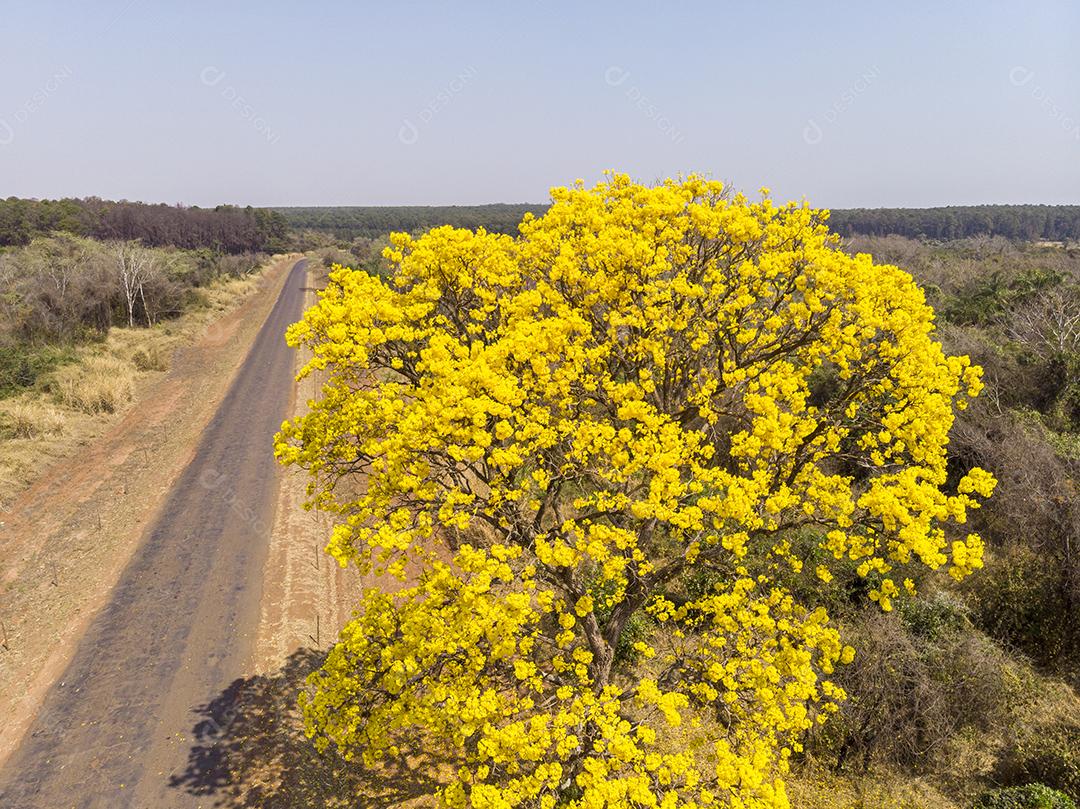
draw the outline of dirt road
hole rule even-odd
[[[294,266],[278,299],[188,465],[175,484],[101,612],[93,619],[65,673],[49,692],[28,733],[0,771],[0,806],[6,809],[198,806],[199,799],[168,784],[188,763],[187,734],[200,715],[199,710],[249,668],[259,616],[263,562],[280,478],[271,450],[272,437],[289,410],[293,389],[293,356],[281,337],[287,325],[301,314],[305,269],[303,260]],[[237,716],[225,706],[210,721],[224,733]]]

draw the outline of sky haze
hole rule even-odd
[[[802,198],[827,207],[1080,202],[1080,4],[1072,2],[658,3],[571,2],[233,3],[108,0],[91,3],[6,0],[0,4],[0,197],[86,196],[201,205],[461,204],[545,201],[548,188],[616,168],[644,181],[696,170],[747,190],[769,185],[779,198]]]

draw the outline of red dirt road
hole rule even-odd
[[[28,733],[0,771],[0,808],[14,809],[195,807],[205,802],[169,783],[188,765],[189,744],[185,735],[200,718],[199,710],[249,669],[259,620],[263,568],[280,477],[272,452],[272,437],[289,411],[293,390],[294,357],[283,341],[284,329],[301,315],[306,262],[300,261],[292,268],[280,296],[204,434],[192,460],[176,482],[101,612],[93,619],[67,669],[49,692]],[[225,732],[238,717],[226,707],[209,720]]]

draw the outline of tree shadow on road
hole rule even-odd
[[[307,675],[321,664],[324,652],[304,648],[292,654],[281,669],[272,674],[238,679],[212,701],[196,708],[200,718],[193,730],[187,769],[169,779],[169,787],[209,798],[215,807],[259,807],[263,809],[294,809],[298,807],[348,807],[352,809],[398,806],[429,806],[432,802],[423,799],[439,787],[433,776],[446,766],[426,753],[383,765],[375,772],[356,762],[344,762],[332,749],[320,755],[305,736],[296,699]]]

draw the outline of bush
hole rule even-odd
[[[353,254],[335,247],[331,247],[320,251],[318,256],[323,266],[328,268],[337,264],[344,266],[352,266],[357,263]]]
[[[36,346],[18,343],[0,345],[0,397],[11,395],[21,390],[32,388],[42,375],[76,359],[74,351],[70,347],[51,345]]]
[[[111,356],[92,356],[83,363],[61,369],[55,376],[55,387],[57,398],[64,404],[87,413],[115,412],[132,399],[135,391],[134,370],[131,365]]]
[[[1059,455],[1047,438],[1049,433],[1026,415],[1015,413],[996,414],[977,404],[956,421],[951,432],[952,474],[958,477],[971,464],[993,469],[1000,483],[985,509],[972,514],[972,526],[993,542],[997,552],[986,560],[986,569],[969,580],[966,589],[974,622],[996,639],[1021,650],[1040,665],[1072,677],[1080,660],[1080,623],[1074,619],[1080,612],[1080,499],[1076,495],[1076,483],[1080,478],[1080,460]]]
[[[10,405],[0,413],[0,438],[34,438],[41,435],[51,434],[55,435],[63,432],[64,424],[63,416],[47,404],[35,402],[20,402]]]
[[[267,257],[262,254],[221,255],[218,259],[216,269],[218,275],[233,278],[239,278],[249,275],[257,270]]]
[[[888,613],[877,612],[851,616],[844,628],[844,639],[858,650],[853,663],[837,672],[836,679],[849,696],[836,718],[810,734],[806,748],[813,754],[832,757],[838,770],[853,762],[865,772],[874,760],[924,771],[940,763],[949,752],[951,743],[967,731],[985,732],[1007,720],[1002,708],[1010,699],[1006,657],[992,642],[971,627],[948,598],[940,595],[918,611],[906,606]]]
[[[1075,650],[1069,649],[1073,629],[1069,606],[1061,596],[1067,586],[1065,572],[1053,557],[1022,546],[1012,546],[989,560],[984,571],[965,585],[975,622],[989,634],[1010,647],[1021,650],[1039,665],[1055,668],[1063,661],[1075,656]]]
[[[966,604],[945,592],[939,591],[914,599],[899,602],[899,615],[910,632],[919,637],[935,640],[940,639],[951,633],[963,632],[970,628]]]
[[[1004,785],[1016,785],[1035,782],[1047,785],[1064,793],[1074,800],[1080,800],[1080,726],[1058,726],[1042,731],[1032,733],[1012,746],[1001,759],[995,774],[997,780]]]
[[[1076,809],[1076,804],[1067,795],[1041,784],[1028,784],[1023,786],[995,789],[983,794],[975,803],[973,809]]]
[[[145,348],[140,348],[135,351],[132,356],[132,361],[135,367],[140,371],[163,371],[168,369],[168,363],[167,359],[159,349],[152,345]]]

